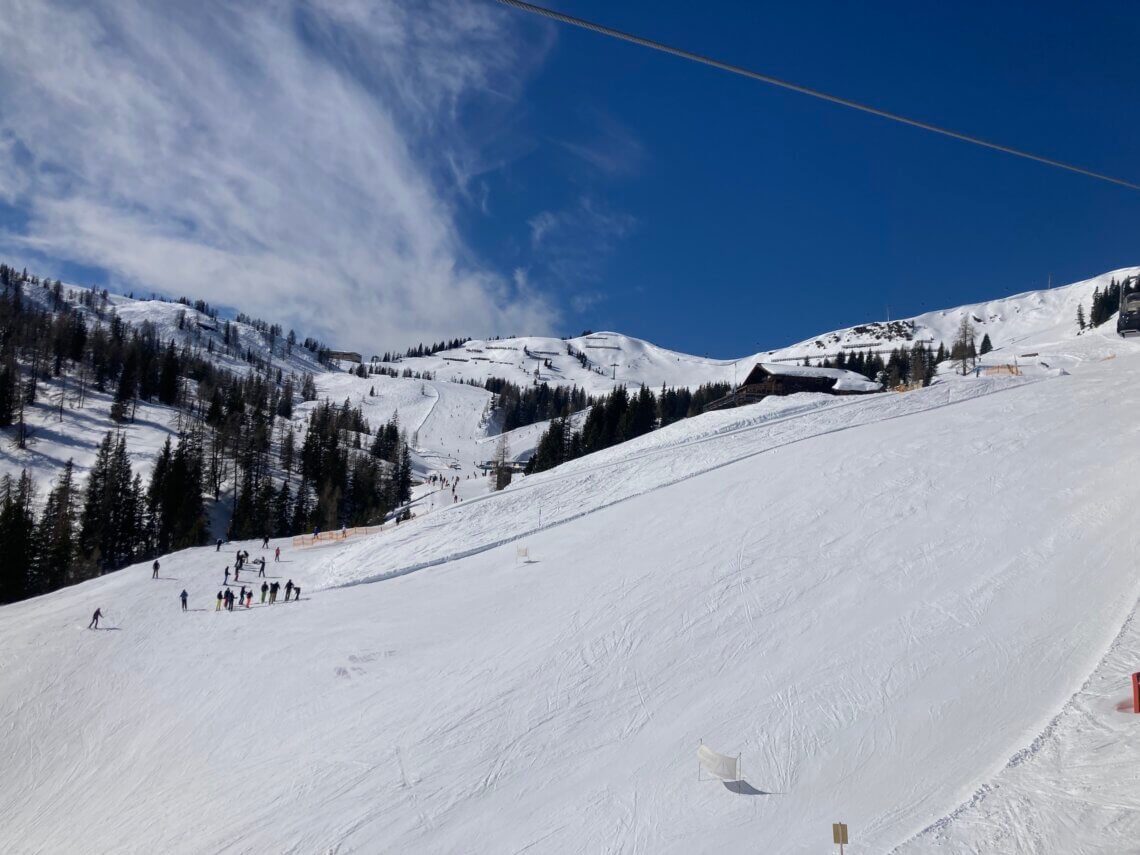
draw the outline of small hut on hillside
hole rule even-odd
[[[793,364],[757,363],[742,383],[731,393],[704,406],[704,412],[754,403],[770,395],[784,396],[802,392],[812,392],[839,395],[867,394],[882,391],[882,386],[860,374],[842,369],[802,366]]]

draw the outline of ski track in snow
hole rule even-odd
[[[548,477],[538,476],[504,492],[484,495],[443,511],[446,517],[435,517],[416,528],[413,535],[423,539],[434,529],[455,525],[455,515],[468,516],[478,503],[519,504],[519,497],[532,490],[546,491],[567,481],[592,486],[590,476],[619,465],[634,467],[648,458],[671,455],[700,446],[748,438],[751,434],[790,423],[799,426],[805,411],[821,418],[812,420],[812,429],[806,433],[757,443],[761,447],[744,450],[730,449],[727,455],[646,488],[626,493],[577,513],[566,514],[551,521],[464,549],[437,555],[429,559],[373,575],[337,581],[338,569],[334,564],[327,587],[374,583],[486,552],[606,509],[618,504],[759,455],[777,451],[790,445],[873,424],[926,412],[987,395],[1020,388],[1040,380],[982,380],[964,389],[957,386],[937,386],[905,396],[884,395],[833,404],[826,398],[815,406],[795,407],[793,413],[754,425],[745,426],[640,453],[628,453],[631,442],[618,447],[627,453],[616,464],[608,461],[577,466],[573,463],[562,466]],[[346,553],[334,560],[358,566],[361,560],[353,547],[346,547]],[[829,424],[823,417],[837,415],[840,421],[846,415],[852,420],[847,423]],[[886,403],[898,404],[888,416],[879,413]],[[389,539],[400,536],[398,529]]]

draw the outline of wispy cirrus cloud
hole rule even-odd
[[[578,110],[581,128],[590,130],[588,134],[584,133],[581,139],[559,141],[559,145],[565,150],[609,177],[622,177],[635,175],[639,172],[646,158],[646,149],[636,134],[616,117],[596,108]]]
[[[336,344],[367,349],[459,334],[552,329],[559,313],[550,297],[483,265],[465,243],[456,226],[456,205],[487,205],[486,188],[472,180],[504,155],[501,138],[471,134],[467,115],[507,115],[528,73],[542,60],[543,46],[518,35],[513,18],[492,6],[455,0],[327,0],[280,0],[251,4],[216,2],[158,4],[136,0],[0,0],[0,201],[24,213],[23,224],[0,235],[0,253],[25,251],[104,268],[122,283],[197,296],[309,330]]]
[[[531,251],[536,263],[542,267],[550,277],[564,285],[589,287],[599,279],[606,260],[614,251],[618,243],[629,235],[637,226],[637,219],[630,214],[614,209],[590,193],[581,193],[570,207],[558,210],[543,210],[529,219]],[[575,304],[575,309],[580,311],[583,307]],[[575,299],[581,300],[581,291]]]

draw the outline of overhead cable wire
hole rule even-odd
[[[556,21],[715,68],[828,102],[941,135],[1131,189],[1140,191],[1139,184],[960,132],[798,84],[689,51],[519,0],[497,0],[502,4]]]

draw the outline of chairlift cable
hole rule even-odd
[[[1140,184],[963,133],[778,78],[749,69],[589,21],[518,0],[497,0],[502,4],[556,21],[712,67],[835,104],[972,144],[1096,179],[1134,190],[1140,191]]]

